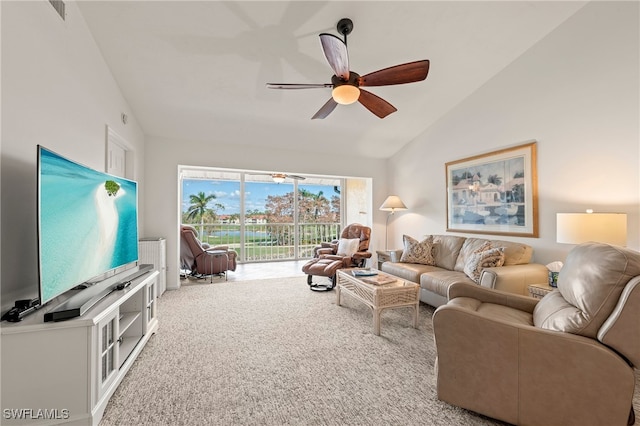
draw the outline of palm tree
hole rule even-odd
[[[500,186],[502,183],[502,177],[496,174],[492,174],[494,175],[490,175],[487,180],[489,184],[490,183],[497,185],[495,186]]]
[[[323,194],[323,191],[321,190],[316,194],[309,191],[303,188],[298,190],[301,200],[308,199],[310,203],[307,207],[307,212],[312,213],[314,222],[315,220],[316,222],[321,211],[327,210],[329,206],[329,202]],[[310,211],[313,210],[313,212]]]
[[[215,216],[215,211],[207,206],[207,205],[217,197],[213,194],[207,195],[203,192],[200,192],[196,195],[189,195],[190,203],[191,203],[187,211],[187,218],[191,220],[200,220],[200,238],[204,238],[204,220],[205,216],[210,215]]]

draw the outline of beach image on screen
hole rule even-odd
[[[68,160],[41,147],[39,170],[39,247],[41,304],[73,287],[115,268],[138,260],[137,209],[137,183],[97,171]]]

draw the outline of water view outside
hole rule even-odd
[[[239,253],[239,261],[261,261],[308,258],[313,256],[313,248],[321,242],[337,238],[340,232],[340,186],[334,185],[306,184],[299,180],[297,187],[292,183],[258,182],[245,182],[243,192],[239,181],[221,180],[183,179],[182,188],[182,223],[194,226],[198,230],[201,241],[213,245],[228,245]]]

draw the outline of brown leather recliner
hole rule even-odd
[[[226,246],[210,246],[206,243],[202,243],[198,238],[197,231],[192,226],[186,225],[181,225],[181,247],[180,254],[182,267],[189,270],[192,276],[205,276],[222,274],[226,274],[227,270],[235,271],[237,262],[237,253]],[[226,251],[226,256],[222,256],[218,253],[212,253],[212,252]]]
[[[308,275],[307,282],[311,290],[318,291],[324,291],[334,289],[336,282],[336,273],[339,268],[360,267],[365,266],[366,260],[373,255],[368,251],[371,232],[371,228],[360,224],[355,223],[349,225],[343,229],[339,240],[334,240],[330,242],[321,243],[321,246],[314,248],[314,258],[312,259],[303,266],[302,271]],[[339,253],[341,240],[353,240],[358,238],[359,242],[355,253]],[[332,280],[330,285],[325,284],[313,283],[313,275],[328,277]]]
[[[620,247],[597,243],[585,243],[574,248],[569,254],[559,275],[558,288],[540,300],[462,283],[452,285],[449,290],[449,302],[435,310],[433,323],[437,353],[437,397],[448,403],[514,424],[531,425],[624,425],[635,421],[632,405],[635,383],[634,368],[640,365],[640,253]]]

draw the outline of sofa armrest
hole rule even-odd
[[[548,269],[544,265],[532,263],[531,264],[513,265],[506,266],[485,268],[482,272],[480,280],[480,285],[484,287],[510,292],[515,294],[528,295],[528,285],[533,284],[548,283]]]
[[[452,283],[448,289],[448,301],[458,297],[465,297],[472,298],[484,303],[492,303],[507,306],[531,313],[533,313],[534,308],[540,300],[533,298],[499,290],[491,289],[476,285],[467,283]]]
[[[390,261],[394,263],[399,263],[402,256],[403,250],[399,249],[400,250],[390,250],[388,251],[390,256]]]

